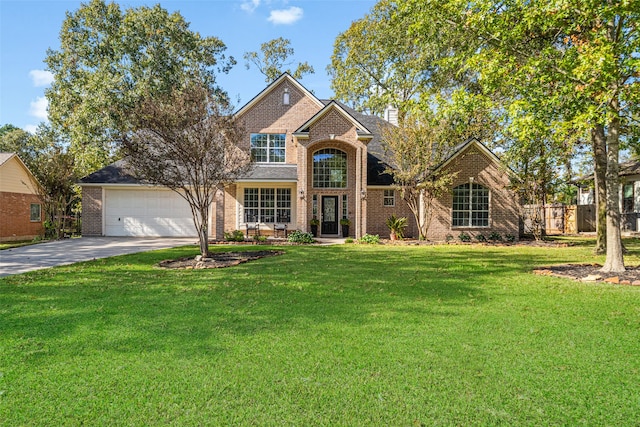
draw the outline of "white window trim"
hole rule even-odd
[[[492,220],[491,214],[492,196],[492,192],[490,188],[482,184],[478,184],[487,189],[488,193],[488,211],[487,226],[477,226],[471,225],[472,217],[472,211],[471,207],[472,205],[471,201],[472,199],[473,185],[470,186],[469,201],[469,205],[468,209],[469,215],[469,225],[463,225],[453,226],[453,205],[450,212],[451,224],[451,229],[486,229],[491,228]]]
[[[383,207],[392,208],[390,207],[395,207],[395,203],[396,197],[395,190],[391,189],[387,189],[383,190]],[[387,204],[384,202],[388,199],[392,199],[392,204]],[[385,193],[389,191],[392,192],[392,196],[387,196]]]
[[[260,147],[260,149],[265,149],[267,154],[267,161],[255,161],[255,163],[262,164],[270,164],[281,165],[286,163],[286,155],[287,151],[286,146],[286,133],[262,133],[259,132],[255,133],[251,133],[250,136],[250,152],[254,150],[254,147],[251,146],[251,143],[254,135],[267,135],[267,147]],[[272,161],[270,157],[271,157],[271,136],[284,136],[284,160],[281,162]]]
[[[30,222],[36,223],[42,221],[42,205],[39,203],[30,203]],[[34,205],[38,206],[39,207],[38,212],[38,219],[32,219],[31,214],[32,214],[32,210],[31,210]]]

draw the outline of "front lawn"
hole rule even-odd
[[[343,245],[328,247],[284,247],[285,254],[226,269],[168,271],[153,267],[160,260],[196,254],[195,247],[124,256],[0,279],[0,425],[395,425],[636,425],[640,417],[640,287],[592,284],[530,274],[532,267],[554,263],[594,261],[590,245],[560,248],[488,246],[426,246],[416,247]],[[627,264],[640,264],[638,241],[625,241],[630,251]],[[217,247],[213,250],[235,250],[239,248]]]

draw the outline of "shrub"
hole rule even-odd
[[[349,244],[354,243],[354,239],[350,237],[345,239],[345,243]]]
[[[391,234],[395,234],[398,239],[402,239],[404,236],[404,231],[407,226],[407,217],[397,217],[394,213],[386,220],[386,224],[389,229]]]
[[[479,234],[475,236],[476,240],[478,240],[480,242],[486,242],[487,240],[486,236],[483,234]]]
[[[311,233],[305,232],[299,230],[295,230],[289,234],[287,240],[292,243],[298,243],[307,244],[314,243],[313,235]]]
[[[450,242],[454,240],[454,236],[450,234],[447,234],[445,238],[446,243],[447,242]]]
[[[505,236],[505,240],[510,243],[511,243],[515,242],[516,238],[514,235],[510,234],[506,234]]]
[[[254,241],[261,243],[263,243],[267,241],[267,236],[260,235],[257,235],[253,236]]]
[[[471,236],[468,234],[464,232],[460,232],[459,236],[458,234],[458,239],[462,242],[468,242],[471,240]]]
[[[359,239],[358,240],[359,243],[366,244],[379,244],[380,240],[380,239],[379,235],[375,235],[365,234]]]
[[[235,230],[231,232],[224,232],[224,237],[226,241],[232,241],[241,242],[245,240],[245,237],[243,232],[239,230]]]
[[[489,235],[488,239],[494,242],[498,241],[502,241],[502,237],[500,233],[494,231]]]

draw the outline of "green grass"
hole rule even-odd
[[[3,250],[15,248],[25,246],[27,246],[45,242],[42,240],[29,240],[27,241],[16,241],[6,242],[0,243],[0,251]]]
[[[404,425],[636,425],[640,417],[640,288],[579,282],[530,274],[532,267],[557,263],[598,261],[587,246],[556,248],[492,246],[429,246],[417,247],[346,245],[330,247],[285,247],[286,254],[220,270],[194,271],[165,271],[152,266],[160,260],[196,254],[193,247],[112,258],[0,279],[0,425]],[[640,264],[640,244],[626,240],[628,264]]]

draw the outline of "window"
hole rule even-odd
[[[633,183],[628,183],[623,185],[623,207],[622,212],[625,213],[634,212],[634,187]]]
[[[30,221],[35,222],[40,222],[41,220],[41,205],[39,204],[30,204]]]
[[[287,188],[246,188],[244,191],[244,222],[261,222],[265,223],[286,222],[290,222],[291,214],[291,189]]]
[[[395,191],[393,190],[384,190],[383,199],[383,206],[390,207],[396,206],[395,205]]]
[[[337,149],[324,149],[316,152],[313,156],[313,188],[347,188],[347,154]]]
[[[452,227],[489,227],[489,190],[478,184],[464,184],[453,188],[453,198]]]
[[[348,199],[346,194],[345,193],[342,197],[342,218],[348,218]]]
[[[285,163],[285,156],[286,134],[251,134],[251,156],[254,161],[258,163]]]

